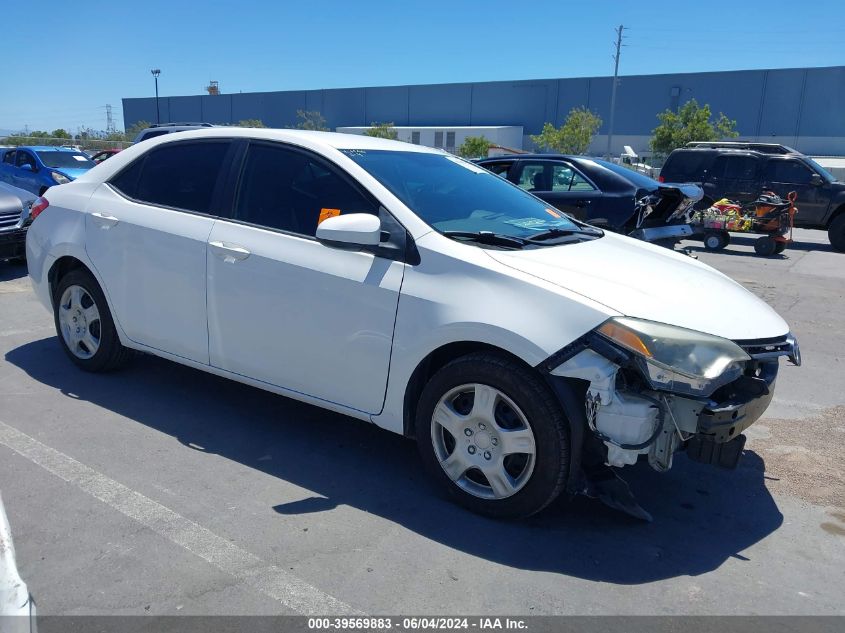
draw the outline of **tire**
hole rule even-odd
[[[54,322],[60,343],[71,360],[83,370],[93,372],[102,372],[114,370],[124,365],[130,359],[131,351],[120,343],[105,297],[98,283],[91,273],[83,269],[74,269],[59,280],[55,291],[54,302]]]
[[[775,254],[777,245],[778,244],[771,236],[763,236],[754,241],[754,247],[756,254],[760,256],[770,256]]]
[[[730,237],[729,233],[722,231],[713,231],[705,233],[703,240],[705,249],[711,251],[716,251],[724,249],[730,243]]]
[[[779,242],[776,242],[775,250],[775,254],[779,254],[784,252],[787,246],[787,243],[778,241]]]
[[[555,396],[542,379],[531,370],[503,356],[490,353],[473,353],[450,362],[433,376],[423,390],[416,410],[416,432],[419,450],[426,470],[458,503],[475,512],[497,518],[521,518],[537,513],[556,499],[565,488],[570,462],[570,439],[569,425]],[[493,475],[490,479],[482,470]]]
[[[845,213],[841,213],[830,223],[828,231],[829,240],[834,250],[841,252],[845,252]]]

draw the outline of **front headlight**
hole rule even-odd
[[[55,172],[51,172],[51,176],[54,181],[58,184],[65,184],[70,182],[69,178],[63,174],[53,171]]]
[[[609,320],[599,327],[597,332],[618,345],[633,352],[643,374],[653,388],[699,396],[708,396],[721,386],[733,381],[743,373],[743,361],[750,360],[750,356],[732,341],[720,337],[666,324],[618,316]]]

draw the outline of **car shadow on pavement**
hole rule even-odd
[[[22,278],[28,274],[28,270],[25,263],[15,260],[0,260],[0,282],[10,281]]]
[[[732,235],[730,243],[723,249],[715,252],[726,255],[759,257],[753,250],[755,240],[762,236],[754,234],[744,236]],[[788,245],[783,253],[769,256],[770,259],[787,259],[789,255],[790,251],[811,252],[824,252],[837,253],[829,243],[809,242],[795,241]],[[695,253],[703,252],[707,253],[715,251],[708,251],[701,242],[694,240],[687,240],[682,243],[684,247]],[[731,250],[737,246],[749,247],[750,251],[740,250]]]
[[[53,337],[26,344],[8,352],[5,359],[37,380],[77,400],[85,400],[178,439],[187,449],[216,454],[313,492],[312,497],[274,506],[281,520],[284,515],[324,512],[343,504],[382,517],[443,545],[503,565],[619,584],[638,584],[680,576],[692,576],[712,571],[731,558],[747,561],[742,552],[774,532],[784,520],[765,485],[765,465],[760,455],[748,450],[737,471],[724,471],[695,463],[680,455],[670,473],[658,474],[642,464],[622,472],[641,504],[655,516],[649,525],[579,496],[570,504],[559,502],[527,521],[495,521],[471,514],[448,501],[426,480],[413,442],[369,424],[153,357],[140,355],[128,368],[113,374],[87,374],[72,366]]]

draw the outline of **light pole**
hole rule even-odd
[[[150,73],[154,76],[155,84],[156,112],[156,124],[160,123],[159,97],[158,92],[158,78],[161,72],[160,69],[152,69]]]

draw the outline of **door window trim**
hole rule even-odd
[[[315,236],[250,222],[236,217],[236,207],[241,187],[249,146],[264,146],[292,151],[314,160],[337,175],[378,209],[377,217],[384,215],[390,216],[387,223],[400,228],[405,235],[400,244],[394,243],[394,248],[379,245],[353,247],[360,252],[368,252],[385,259],[390,259],[412,265],[419,264],[419,254],[411,234],[396,216],[371,192],[339,165],[320,153],[288,142],[268,139],[241,138],[233,140],[237,146],[234,157],[228,168],[226,179],[227,183],[224,189],[223,202],[226,206],[226,214],[217,216],[219,220],[314,242],[320,242]]]
[[[517,180],[517,174],[521,174],[522,163],[549,163],[552,167],[556,164],[564,165],[572,170],[580,176],[593,187],[593,193],[596,192],[602,193],[602,189],[598,187],[594,181],[586,176],[584,173],[573,164],[560,159],[550,158],[521,158],[514,162],[514,170],[512,183],[519,187]],[[522,190],[532,194],[541,193],[578,193],[571,190],[563,192],[550,189],[535,192]],[[592,193],[582,191],[579,193]]]
[[[221,210],[225,210],[223,194],[232,162],[236,154],[237,149],[235,139],[228,137],[213,137],[215,138],[188,139],[164,143],[153,148],[123,167],[104,182],[111,190],[123,198],[137,204],[209,218],[218,219],[226,217],[220,214]],[[225,142],[229,144],[220,167],[212,194],[210,208],[208,213],[146,201],[131,197],[116,187],[112,182],[118,178],[124,173],[139,163],[145,163],[149,156],[162,148],[183,145],[213,143]],[[145,166],[141,164],[141,177]]]

